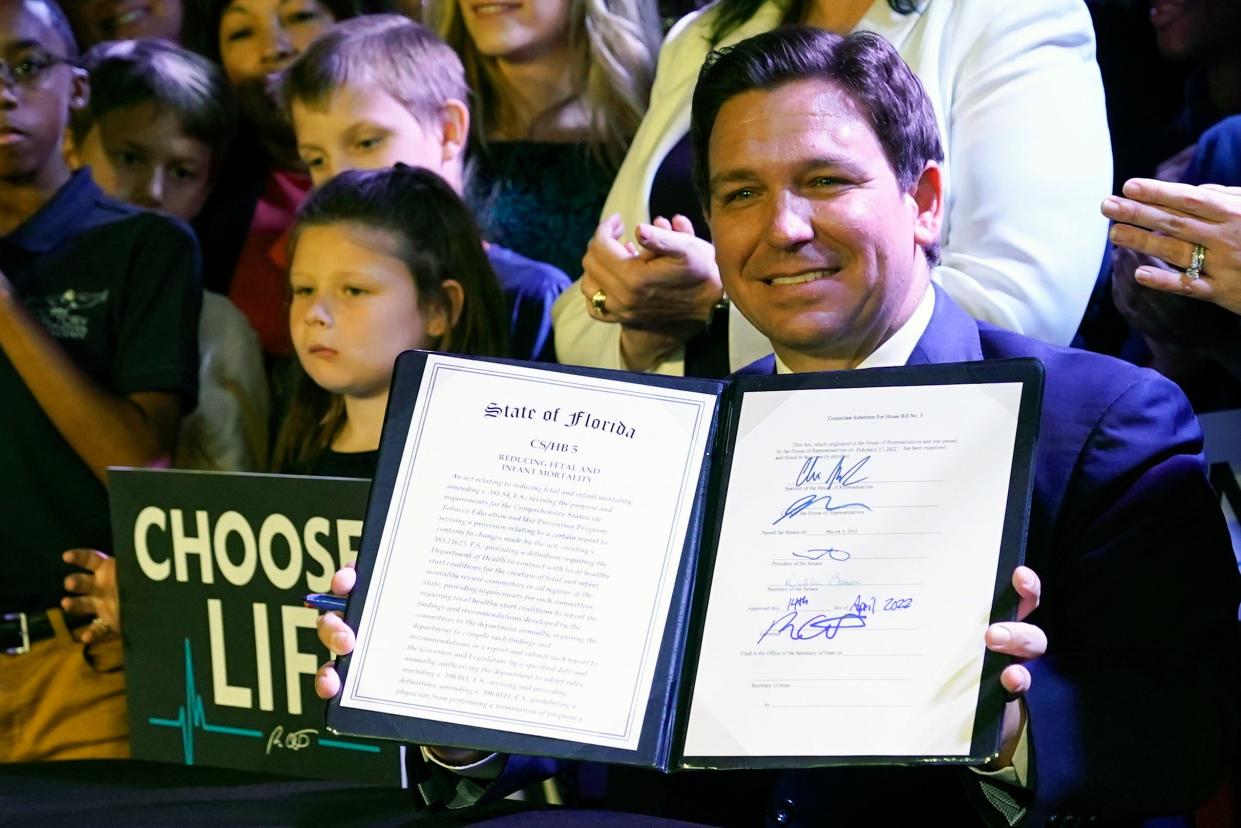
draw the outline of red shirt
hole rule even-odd
[[[307,174],[272,170],[269,174],[257,203],[247,237],[241,251],[229,291],[229,298],[244,313],[259,336],[264,351],[275,356],[292,355],[288,316],[288,281],[286,244],[296,211],[311,188],[311,180]]]

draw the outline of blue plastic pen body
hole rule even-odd
[[[328,594],[307,594],[304,599],[305,603],[311,607],[323,612],[337,611],[344,612],[346,608],[347,600],[346,598]]]

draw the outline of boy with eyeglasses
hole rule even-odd
[[[193,407],[197,389],[196,337],[201,291],[197,278],[197,249],[187,227],[105,198],[85,170],[71,174],[61,153],[70,108],[84,107],[89,93],[86,75],[74,65],[76,46],[64,15],[52,0],[0,0],[0,400],[0,471],[5,477],[0,505],[0,566],[7,575],[0,584],[0,762],[126,756],[128,749],[119,640],[96,622],[87,647],[75,640],[85,623],[56,609],[71,572],[61,554],[71,547],[108,546],[110,539],[106,485],[108,466],[166,466],[182,414]]]

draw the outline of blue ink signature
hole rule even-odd
[[[800,487],[809,483],[822,483],[828,490],[835,485],[846,487],[864,482],[869,478],[854,479],[870,459],[871,455],[866,455],[847,469],[844,468],[845,457],[841,456],[825,479],[817,467],[819,457],[811,457],[806,460],[796,476],[794,487]]]
[[[836,505],[832,505],[832,495],[816,495],[810,494],[798,499],[788,506],[783,514],[771,524],[775,525],[787,518],[791,518],[807,510],[811,507],[821,503],[823,514],[852,508],[860,508],[870,511],[870,509],[865,503],[853,502]]]
[[[797,641],[810,640],[820,637],[830,640],[842,629],[860,629],[866,627],[866,615],[863,611],[850,612],[837,616],[829,616],[822,614],[816,614],[798,624],[799,613],[795,610],[789,612],[772,622],[756,643],[760,644],[767,636],[780,636],[787,632],[791,640]]]
[[[818,561],[825,557],[829,557],[832,561],[843,562],[849,560],[852,555],[847,551],[842,549],[832,548],[822,548],[818,549],[809,549],[804,552],[793,551],[792,556],[814,561]]]

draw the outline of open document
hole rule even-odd
[[[725,383],[411,353],[399,360],[359,557],[359,582],[346,616],[360,635],[355,653],[341,662],[345,688],[328,713],[336,732],[466,747],[628,763],[660,768],[782,766],[885,761],[984,761],[998,745],[1003,659],[986,652],[982,633],[1016,607],[1006,584],[1022,555],[1041,391],[1041,365],[1030,360],[738,379]]]

